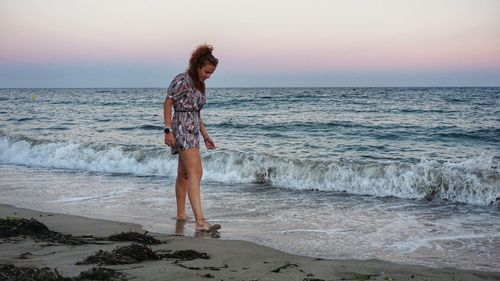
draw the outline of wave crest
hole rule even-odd
[[[395,162],[319,161],[295,160],[267,155],[229,151],[203,153],[204,169],[204,180],[228,183],[265,183],[276,187],[298,190],[319,190],[385,197],[390,196],[413,199],[442,200],[472,204],[487,205],[500,197],[500,169],[493,166],[493,157],[482,156],[459,162],[440,162],[433,160],[423,160],[414,164]],[[109,144],[93,144],[85,145],[68,142],[46,142],[25,138],[0,136],[0,163],[110,173],[127,173],[140,176],[160,176],[175,177],[177,170],[177,160],[166,148],[150,147],[124,146]]]
[[[434,160],[422,160],[417,164],[379,162],[363,163],[352,161],[323,162],[291,160],[277,157],[239,153],[217,153],[207,157],[209,161],[205,166],[213,172],[206,175],[213,180],[223,181],[235,178],[226,176],[226,170],[238,171],[239,180],[244,181],[267,183],[277,187],[299,190],[311,190],[345,192],[354,194],[378,196],[384,197],[391,196],[403,198],[432,200],[436,199],[473,204],[486,205],[496,200],[500,195],[500,169],[492,167],[493,157],[482,156],[457,163],[449,162],[442,163]]]

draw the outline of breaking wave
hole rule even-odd
[[[222,150],[203,154],[204,180],[228,183],[265,183],[280,188],[299,190],[318,190],[384,197],[390,196],[413,199],[442,200],[471,204],[484,205],[490,204],[500,197],[500,168],[493,167],[493,156],[481,156],[460,162],[444,162],[423,159],[419,163],[381,162],[333,161],[302,161],[260,154]],[[119,174],[131,174],[139,176],[158,176],[175,177],[177,169],[177,159],[169,153],[168,149],[157,147],[126,146],[113,144],[79,144],[71,142],[56,142],[40,141],[23,137],[14,137],[0,136],[0,163],[52,168]]]

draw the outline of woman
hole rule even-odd
[[[186,194],[187,194],[196,220],[196,230],[203,231],[209,231],[217,227],[209,224],[204,218],[202,211],[200,193],[200,183],[202,176],[202,164],[199,149],[199,137],[202,136],[206,147],[211,150],[215,148],[214,141],[210,138],[200,115],[200,111],[205,103],[205,80],[209,79],[217,67],[218,61],[212,54],[213,48],[208,45],[202,45],[194,50],[189,61],[189,67],[187,71],[176,76],[169,86],[164,103],[165,143],[171,148],[172,154],[179,154],[176,184],[177,216],[177,220],[188,220],[185,209]],[[175,111],[172,118],[172,106]]]

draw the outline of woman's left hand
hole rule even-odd
[[[209,137],[208,137],[204,140],[206,148],[210,150],[214,150],[216,148],[215,144],[211,138]]]

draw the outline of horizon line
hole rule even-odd
[[[233,88],[246,89],[273,88],[500,88],[500,84],[495,86],[229,86],[211,87],[207,87],[207,89],[228,89]],[[169,87],[167,86],[163,87],[159,86],[149,87],[142,86],[126,87],[115,87],[111,86],[97,87],[1,87],[0,85],[0,90],[15,89],[165,89]]]

